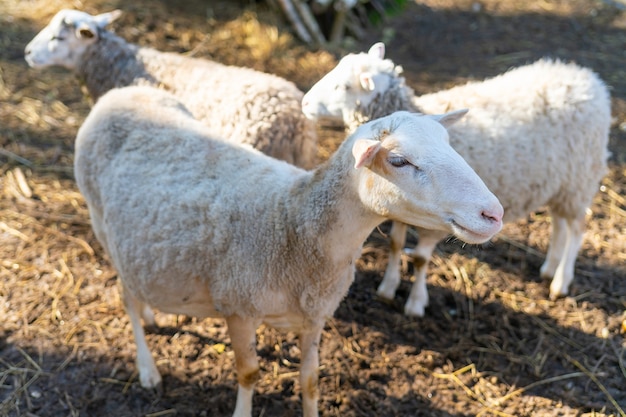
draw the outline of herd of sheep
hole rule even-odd
[[[77,184],[88,205],[93,230],[117,270],[123,291],[122,299],[133,329],[141,386],[148,388],[160,386],[161,377],[146,341],[142,325],[154,325],[153,308],[170,313],[225,318],[236,360],[238,388],[234,417],[251,416],[254,384],[259,378],[255,331],[262,324],[298,333],[302,355],[300,377],[304,417],[318,416],[318,346],[326,318],[332,316],[352,283],[362,244],[377,225],[392,219],[390,261],[377,294],[392,299],[400,281],[399,261],[408,224],[418,229],[418,247],[408,250],[414,261],[415,283],[405,307],[406,315],[423,316],[429,299],[426,284],[427,265],[437,243],[449,234],[469,243],[484,243],[500,231],[503,221],[511,221],[547,205],[553,221],[550,246],[540,275],[552,278],[550,298],[566,295],[574,275],[574,264],[583,239],[585,214],[607,169],[610,98],[606,85],[589,69],[556,61],[542,60],[481,82],[473,82],[433,94],[415,96],[401,75],[401,68],[385,57],[384,44],[376,44],[366,53],[347,55],[305,95],[292,83],[277,76],[132,45],[105,28],[121,14],[117,11],[94,16],[75,10],[61,10],[25,48],[25,58],[32,68],[59,66],[72,70],[85,84],[95,104],[76,136],[74,169]],[[329,160],[318,164],[315,121],[331,117],[345,122],[347,137]]]

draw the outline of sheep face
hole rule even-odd
[[[418,115],[407,112],[398,112],[359,127],[355,133],[357,139],[352,148],[356,168],[360,174],[357,187],[361,201],[372,210],[385,217],[428,229],[446,231],[469,243],[481,243],[489,239],[502,228],[503,209],[498,200],[461,156],[449,146],[446,127],[465,115],[466,109],[437,116]]]
[[[348,120],[351,113],[358,108],[365,108],[380,94],[388,89],[391,81],[395,77],[401,72],[401,68],[395,67],[392,61],[384,59],[384,46],[381,42],[371,47],[368,53],[349,54],[342,58],[336,67],[315,84],[304,96],[302,102],[302,108],[305,115],[311,119],[339,119]]]
[[[42,68],[52,66],[60,66],[72,70],[76,69],[86,48],[98,40],[100,30],[122,14],[119,10],[94,16],[75,10],[61,10],[56,14],[48,25],[37,34],[25,48],[25,59],[32,68]]]

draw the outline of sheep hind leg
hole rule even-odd
[[[427,280],[428,266],[433,252],[437,244],[444,235],[431,233],[428,231],[421,231],[419,235],[418,245],[412,250],[406,253],[413,258],[414,274],[414,280],[409,297],[406,301],[404,311],[406,316],[421,317],[425,316],[425,309],[429,303],[429,299],[427,285]]]
[[[228,331],[231,339],[231,343],[235,356],[238,385],[236,404],[233,417],[250,417],[252,413],[252,399],[254,390],[254,386],[260,377],[259,371],[260,371],[256,350],[256,329],[260,323],[253,319],[234,315],[227,318]]]
[[[583,214],[575,218],[571,219],[567,219],[567,237],[564,251],[564,255],[559,263],[550,286],[550,299],[554,300],[561,296],[568,295],[569,287],[574,277],[574,272],[575,262],[583,240],[585,225],[585,219]]]
[[[145,388],[160,388],[162,380],[146,341],[145,333],[141,322],[141,318],[146,319],[146,308],[150,309],[146,304],[137,299],[131,292],[127,290],[122,281],[122,300],[130,321],[137,351],[136,355],[136,365],[138,369],[141,386]],[[149,310],[152,315],[152,323],[154,323],[154,317],[151,310]]]
[[[400,272],[401,252],[406,240],[407,225],[401,222],[393,221],[390,233],[390,249],[388,262],[384,277],[377,290],[377,295],[388,300],[392,300],[401,281]]]
[[[319,344],[323,325],[320,326],[300,335],[300,342],[302,358],[300,373],[300,381],[302,389],[303,413],[304,417],[318,417],[318,399],[319,395],[318,380],[319,354]]]

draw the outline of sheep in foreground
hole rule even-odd
[[[311,118],[341,118],[350,131],[367,121],[401,110],[429,113],[438,113],[461,107],[472,108],[468,116],[450,129],[450,143],[476,171],[502,203],[505,211],[504,222],[515,220],[542,206],[548,205],[552,219],[552,232],[547,257],[540,270],[542,278],[551,278],[550,299],[566,294],[574,275],[575,260],[583,239],[585,214],[607,169],[607,148],[610,123],[610,98],[605,84],[591,70],[570,64],[544,59],[481,82],[472,82],[443,91],[416,97],[400,75],[401,69],[384,57],[384,44],[378,42],[365,53],[347,55],[304,96],[303,111]],[[413,256],[415,281],[405,307],[406,315],[423,316],[428,302],[426,279],[428,262],[437,243],[446,236],[444,232],[420,229],[417,248],[407,252]],[[389,263],[377,293],[382,297],[392,299],[400,282],[400,251],[405,242],[406,225],[392,224]]]
[[[73,71],[83,82],[95,102],[111,88],[133,85],[153,85],[168,90],[180,99],[193,115],[220,135],[234,141],[251,145],[269,155],[307,169],[315,166],[317,147],[315,124],[302,115],[301,106],[302,92],[292,83],[280,77],[246,68],[225,65],[205,59],[188,57],[174,53],[167,53],[131,44],[104,28],[122,14],[119,10],[93,16],[77,10],[62,10],[57,13],[50,22],[25,48],[25,59],[32,68],[60,66]]]
[[[234,416],[250,416],[254,382],[260,377],[255,348],[255,330],[261,323],[299,333],[302,355],[300,377],[305,417],[317,416],[318,376],[318,346],[325,319],[332,315],[353,280],[355,260],[360,256],[362,243],[376,225],[388,218],[452,234],[469,243],[485,242],[501,229],[502,206],[462,158],[448,145],[445,126],[457,120],[465,110],[431,117],[400,112],[359,127],[327,162],[310,172],[269,157],[253,149],[234,145],[218,138],[192,116],[174,96],[152,87],[138,86],[115,89],[100,98],[76,135],[75,173],[78,186],[87,201],[95,234],[109,255],[123,287],[123,301],[133,329],[137,350],[137,364],[142,387],[156,387],[162,380],[147,346],[140,318],[152,320],[147,304],[165,312],[202,317],[225,317],[235,355],[239,386]]]

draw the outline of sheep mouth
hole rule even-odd
[[[479,232],[468,228],[463,226],[453,219],[451,219],[449,223],[452,229],[454,235],[464,241],[471,244],[478,244],[483,243],[487,241],[492,237],[494,233],[488,232]]]

